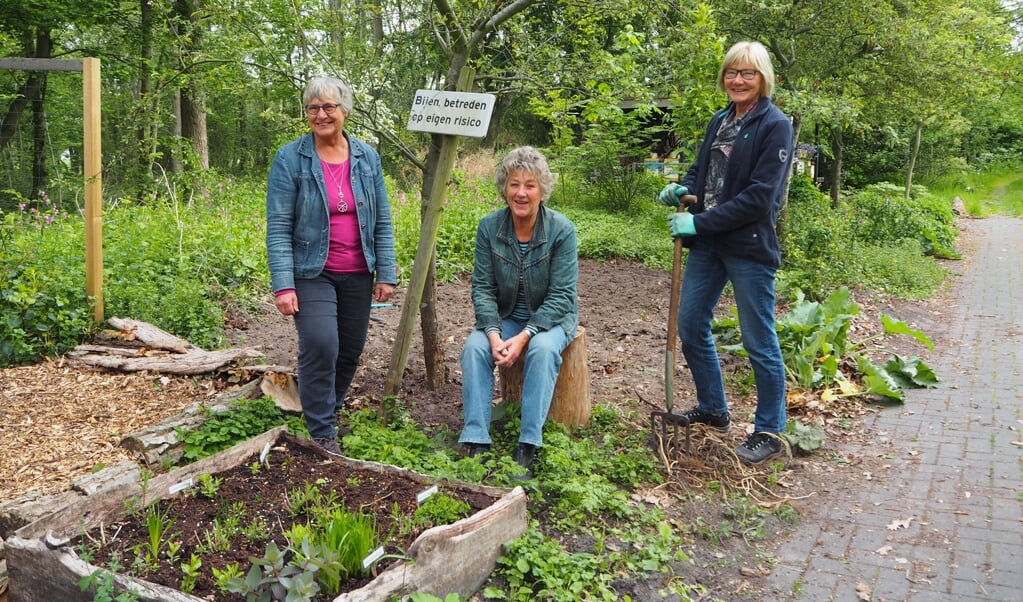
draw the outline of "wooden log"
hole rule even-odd
[[[548,418],[562,424],[571,425],[585,424],[589,419],[592,408],[589,383],[588,356],[586,345],[586,329],[580,326],[575,337],[562,353],[562,363],[553,396]],[[523,378],[523,362],[521,359],[509,368],[500,368],[499,375],[503,399],[507,401],[521,401]]]
[[[151,324],[141,321],[128,318],[111,317],[107,320],[111,325],[119,329],[122,337],[128,340],[136,340],[155,348],[164,349],[177,353],[186,353],[200,349],[188,341],[173,335]]]
[[[238,359],[262,357],[262,352],[253,348],[233,348],[213,351],[194,350],[186,353],[147,357],[126,357],[119,355],[98,354],[87,352],[83,354],[76,350],[68,354],[69,358],[88,365],[127,372],[148,371],[166,374],[189,375],[197,375],[213,372]]]

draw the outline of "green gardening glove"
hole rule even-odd
[[[687,211],[674,213],[669,216],[669,221],[670,231],[673,238],[695,236],[696,232],[694,220],[694,216]]]
[[[659,203],[667,206],[678,207],[681,201],[681,197],[689,194],[687,187],[674,183],[670,183],[662,189],[658,197]]]

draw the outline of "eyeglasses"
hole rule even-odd
[[[735,79],[736,77],[741,75],[742,79],[749,81],[754,79],[758,72],[756,69],[743,69],[741,70],[732,68],[724,69],[724,79]]]
[[[308,115],[313,116],[317,115],[321,109],[328,115],[333,115],[340,105],[336,104],[329,104],[317,105],[307,105],[305,108]]]

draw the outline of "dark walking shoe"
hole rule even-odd
[[[533,474],[532,470],[535,462],[535,453],[536,447],[530,444],[523,443],[519,443],[513,455],[514,461],[525,471],[521,474],[517,475],[513,478],[521,481],[533,479]]]
[[[689,410],[675,415],[691,424],[704,424],[709,426],[715,430],[726,434],[731,429],[731,421],[729,412],[717,414],[703,411],[697,408],[694,408]]]
[[[312,440],[329,454],[336,456],[342,456],[340,448],[336,439],[332,438],[316,438]]]
[[[490,448],[490,444],[474,443],[469,443],[465,444],[466,457],[480,458],[480,460],[484,460],[486,455],[489,454]]]
[[[745,442],[735,449],[735,453],[740,459],[749,464],[761,464],[767,460],[781,455],[783,448],[783,444],[779,437],[773,433],[761,432],[755,432],[749,436]]]

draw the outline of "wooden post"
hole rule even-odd
[[[83,145],[85,188],[86,293],[92,308],[94,323],[101,324],[104,318],[102,235],[102,198],[101,119],[100,59],[86,58],[82,60],[83,80],[83,101],[84,141]]]
[[[592,409],[589,384],[588,359],[585,328],[580,326],[575,337],[562,353],[562,363],[553,396],[548,418],[562,424],[571,425],[585,424],[588,420]],[[499,369],[499,373],[503,400],[521,401],[523,382],[523,363],[521,359],[510,367]]]

